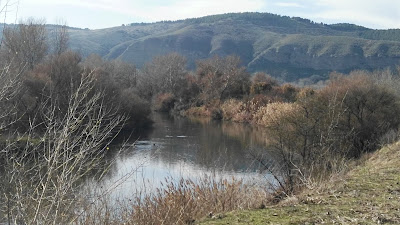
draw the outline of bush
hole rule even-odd
[[[220,108],[221,108],[222,116],[224,120],[230,120],[234,119],[234,117],[245,109],[243,101],[235,99],[229,99],[222,104]]]
[[[273,88],[273,87],[278,86],[278,82],[273,78],[271,76],[264,73],[259,72],[254,75],[250,89],[250,94],[254,95],[255,94],[266,94],[270,93]]]
[[[205,106],[204,105],[202,106],[192,107],[186,110],[185,113],[186,116],[194,116],[207,117],[211,117],[211,110]]]
[[[390,89],[378,84],[370,77],[363,73],[357,72],[347,77],[340,75],[332,78],[330,84],[320,92],[320,96],[325,99],[331,97],[336,96],[337,101],[341,101],[346,110],[343,114],[338,124],[338,130],[345,133],[352,130],[355,134],[346,141],[352,143],[352,150],[347,153],[351,156],[358,156],[363,152],[374,151],[378,146],[380,137],[390,130],[397,129],[400,123],[400,117],[398,116],[400,112],[400,106],[397,97]]]
[[[221,120],[223,119],[222,110],[218,108],[214,108],[213,110],[212,108],[211,114],[211,118],[214,120]]]
[[[174,108],[174,104],[176,100],[173,94],[171,93],[163,93],[158,95],[157,95],[153,101],[153,106],[154,110],[162,112],[168,112],[172,109]]]
[[[377,84],[369,77],[362,73],[358,72],[349,76],[335,75],[327,86],[321,90],[303,89],[298,92],[295,103],[272,103],[260,108],[253,119],[255,123],[265,126],[268,132],[271,147],[277,150],[282,157],[282,165],[286,174],[289,189],[293,190],[294,186],[302,183],[305,178],[315,176],[316,171],[323,171],[327,172],[336,170],[344,158],[357,158],[364,152],[369,152],[377,149],[381,137],[391,130],[397,129],[400,124],[400,106],[396,97],[389,89]],[[292,88],[288,87],[288,93],[294,93]]]
[[[143,99],[136,94],[135,90],[131,89],[126,89],[121,91],[120,98],[120,109],[119,107],[120,114],[125,114],[128,118],[124,126],[124,130],[128,130],[139,129],[145,126],[151,122],[149,116],[151,112],[150,106],[149,102]]]
[[[253,121],[256,124],[262,125],[270,129],[278,129],[276,128],[283,126],[281,125],[285,123],[285,118],[295,115],[298,110],[299,110],[299,106],[297,104],[293,103],[285,103],[278,102],[274,103],[271,103],[258,109],[254,116]]]
[[[286,83],[279,87],[276,87],[275,89],[275,93],[283,98],[285,101],[290,102],[294,102],[296,99],[297,92],[299,91],[297,88],[290,84]]]
[[[253,83],[250,88],[250,94],[254,95],[255,94],[267,94],[271,91],[273,87],[272,85],[265,82],[256,82],[258,83]]]
[[[270,98],[266,96],[260,95],[256,95],[256,96],[249,100],[244,100],[230,99],[224,102],[220,107],[222,111],[222,116],[224,120],[231,120],[237,122],[251,122],[258,109],[266,105],[270,102]]]

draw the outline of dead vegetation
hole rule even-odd
[[[344,176],[340,177],[336,177],[331,180],[327,181],[317,189],[306,189],[300,194],[289,198],[275,206],[270,206],[265,209],[246,211],[238,211],[224,214],[223,218],[205,219],[199,224],[315,224],[400,224],[400,169],[398,165],[400,164],[400,142],[397,143],[386,146],[374,153],[365,156],[359,161],[357,165]]]

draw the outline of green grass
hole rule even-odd
[[[239,211],[231,212],[217,218],[207,218],[200,222],[200,224],[324,224],[400,224],[400,141],[398,143],[385,147],[373,154],[364,162],[353,169],[343,178],[337,181],[327,184],[322,191],[314,192],[310,190],[306,190],[297,197],[295,197],[280,205],[268,207],[264,209],[245,211]]]

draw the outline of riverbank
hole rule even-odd
[[[198,224],[319,224],[323,223],[356,224],[380,224],[384,223],[393,224],[400,224],[400,142],[397,143],[383,147],[382,149],[359,160],[359,164],[354,167],[343,177],[332,180],[322,187],[311,189],[306,189],[298,195],[290,197],[275,206],[268,206],[264,209],[231,212],[218,217],[205,219]]]

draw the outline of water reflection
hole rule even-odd
[[[255,128],[244,124],[220,122],[202,118],[191,118],[173,117],[162,114],[153,114],[154,129],[144,137],[140,137],[136,142],[129,145],[116,159],[116,163],[101,184],[102,187],[113,187],[114,196],[125,197],[135,192],[150,191],[159,186],[161,181],[168,177],[173,179],[188,178],[195,179],[205,175],[212,175],[218,178],[228,178],[234,176],[238,178],[253,179],[266,179],[259,172],[260,166],[246,155],[250,148],[258,148],[265,145],[266,140],[265,135],[260,128]]]

